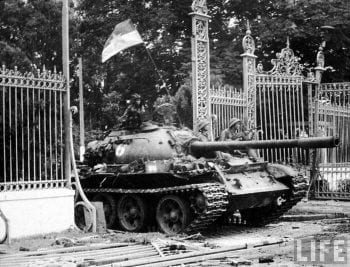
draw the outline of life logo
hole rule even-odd
[[[118,145],[117,145],[115,150],[115,154],[117,157],[121,157],[125,152],[127,145],[125,144],[120,144]]]

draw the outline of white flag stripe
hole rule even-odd
[[[140,35],[137,30],[134,30],[134,31],[121,35],[114,36],[111,41],[109,45],[104,48],[102,54],[102,63],[104,62],[119,52],[127,48],[138,44],[143,43],[143,41]]]

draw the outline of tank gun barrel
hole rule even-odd
[[[295,139],[281,140],[270,140],[236,141],[203,142],[197,141],[193,142],[190,146],[190,150],[192,154],[199,155],[204,155],[211,152],[216,151],[228,152],[228,151],[251,148],[252,149],[279,148],[305,148],[303,149],[312,148],[328,148],[337,147],[340,142],[338,137],[332,136],[327,137],[316,137]]]

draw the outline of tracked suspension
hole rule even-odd
[[[210,226],[216,220],[224,218],[224,220],[218,220],[224,224],[253,225],[259,226],[268,224],[276,220],[284,214],[300,201],[306,194],[308,186],[307,180],[301,175],[295,177],[291,177],[287,185],[287,179],[285,183],[291,190],[284,202],[279,206],[275,205],[271,205],[263,207],[241,210],[241,218],[238,219],[227,214],[228,199],[228,195],[224,185],[217,183],[192,184],[180,186],[158,188],[152,189],[139,189],[89,188],[83,189],[87,193],[109,193],[128,194],[163,195],[167,194],[178,195],[190,199],[191,196],[199,192],[203,195],[205,202],[205,207],[199,211],[196,209],[195,215],[193,219],[183,232],[190,233],[204,230]]]
[[[169,194],[180,195],[184,196],[188,198],[196,192],[200,192],[204,197],[205,203],[205,207],[199,212],[195,212],[194,219],[190,223],[185,229],[185,233],[191,233],[196,232],[202,230],[206,228],[215,221],[226,212],[228,203],[228,195],[225,189],[224,185],[217,183],[205,183],[201,184],[192,184],[181,186],[168,187],[152,189],[128,189],[100,188],[86,188],[83,190],[87,193],[107,193],[130,194]]]

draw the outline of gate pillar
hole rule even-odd
[[[209,93],[210,79],[209,56],[209,44],[208,27],[210,16],[207,15],[208,11],[206,3],[206,0],[193,0],[192,7],[193,12],[190,14],[192,18],[192,36],[191,40],[192,54],[192,92],[193,114],[193,129],[196,130],[198,120],[204,119],[208,119],[212,127],[212,123],[210,117],[210,105]],[[211,132],[210,131],[210,136],[212,136]]]
[[[320,90],[322,78],[322,75],[324,71],[324,67],[325,61],[323,49],[322,45],[320,45],[316,58],[315,77],[316,84],[315,91],[315,98],[314,96],[315,102],[315,111],[314,120],[313,125],[314,123],[314,127],[313,131],[316,136],[325,136],[325,131],[323,134],[320,128],[319,121],[319,106]],[[327,157],[322,155],[326,154],[327,149],[320,149],[317,154],[315,151],[315,156],[320,158],[324,160],[326,160]],[[320,159],[313,158],[314,162],[318,161]]]
[[[319,123],[319,97],[322,78],[322,75],[324,71],[325,59],[322,45],[320,45],[319,50],[317,54],[316,59],[315,76],[316,85],[315,90],[315,97],[314,95],[315,103],[315,112],[314,123],[314,127],[313,131],[316,136],[320,135],[319,126],[318,121]]]
[[[256,127],[256,81],[255,77],[256,71],[256,58],[258,58],[254,55],[255,47],[255,43],[253,37],[251,36],[251,32],[249,22],[247,24],[247,29],[246,34],[242,40],[242,44],[244,52],[241,56],[243,60],[243,89],[245,96],[247,100],[247,107],[244,116],[244,120],[246,120],[246,125],[247,129],[252,129]]]

